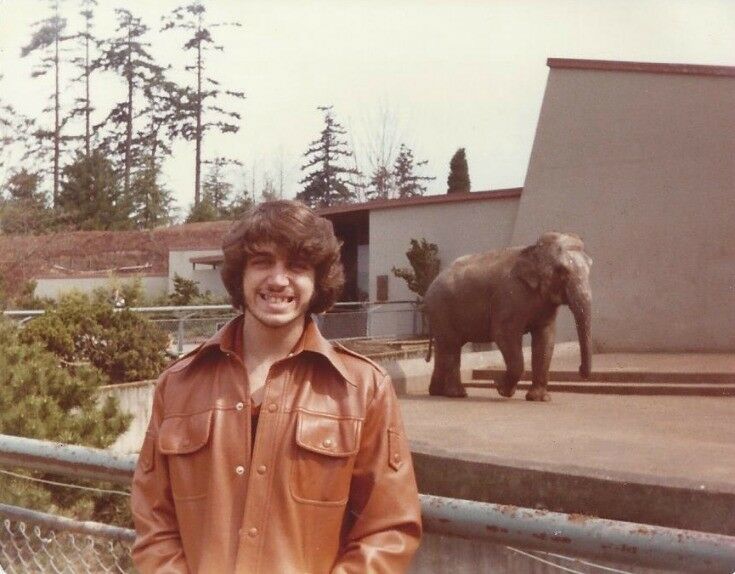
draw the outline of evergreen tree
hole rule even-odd
[[[414,158],[412,150],[404,144],[401,144],[398,155],[394,163],[392,176],[398,198],[405,198],[425,195],[427,188],[422,182],[434,181],[435,177],[421,176],[415,175],[415,168],[427,165],[428,160],[421,161],[414,164]]]
[[[186,223],[192,223],[214,221],[220,219],[219,214],[208,194],[205,193],[198,204],[191,203],[188,215],[185,220]]]
[[[91,114],[93,110],[90,93],[91,85],[91,76],[95,66],[92,57],[91,50],[98,42],[92,32],[93,28],[94,8],[97,4],[97,0],[81,0],[82,10],[80,14],[84,19],[84,30],[76,35],[82,54],[71,58],[71,64],[80,70],[80,75],[72,81],[84,83],[84,96],[76,98],[76,106],[71,112],[72,118],[83,114],[85,127],[84,136],[84,155],[89,157],[92,147],[92,137]]]
[[[159,168],[147,167],[136,172],[131,183],[130,198],[132,202],[132,216],[135,226],[139,229],[150,229],[157,226],[172,224],[174,214],[173,199],[171,192],[159,183]]]
[[[123,192],[127,197],[130,192],[130,184],[133,166],[140,161],[141,152],[134,147],[135,95],[146,84],[153,81],[162,74],[162,68],[154,63],[153,59],[147,49],[150,45],[142,40],[149,29],[140,18],[133,16],[129,10],[117,8],[115,12],[118,19],[117,36],[107,41],[96,66],[104,70],[114,70],[125,80],[127,97],[126,101],[118,103],[108,116],[107,121],[113,126],[113,133],[107,138],[105,143],[112,153],[122,155],[123,171]],[[124,139],[119,131],[124,129]]]
[[[366,194],[366,199],[370,200],[377,199],[389,199],[393,194],[395,187],[393,175],[386,165],[379,165],[374,170],[370,178]]]
[[[465,152],[465,148],[459,148],[452,157],[450,163],[450,172],[447,181],[448,186],[447,193],[457,193],[470,192],[470,181],[468,167]]]
[[[13,234],[38,233],[46,231],[52,225],[53,215],[47,205],[46,196],[39,188],[41,178],[39,174],[30,172],[23,168],[11,175],[4,186],[5,196],[0,201],[0,228],[4,233]]]
[[[338,139],[346,134],[346,130],[334,119],[332,112],[332,106],[321,106],[317,108],[324,113],[324,127],[319,138],[311,143],[309,148],[304,155],[307,159],[307,163],[301,167],[302,171],[311,170],[308,174],[300,183],[305,185],[303,190],[297,194],[297,198],[313,208],[324,207],[355,201],[357,194],[355,190],[355,184],[350,180],[350,176],[361,176],[360,172],[354,167],[347,167],[343,164],[354,156],[345,141]]]
[[[80,153],[75,162],[65,167],[63,171],[63,179],[58,201],[64,223],[75,229],[90,230],[121,229],[131,228],[130,214],[132,207],[128,197],[121,194],[111,162],[98,151],[94,151],[87,159]]]
[[[224,95],[238,99],[246,98],[242,92],[223,90],[218,81],[206,75],[205,55],[212,50],[223,51],[223,46],[215,44],[210,28],[225,26],[240,26],[239,22],[229,22],[207,23],[206,18],[206,8],[201,1],[196,0],[189,4],[176,8],[169,17],[164,20],[163,30],[184,30],[190,35],[184,45],[184,49],[194,53],[194,62],[185,69],[196,72],[196,85],[193,91],[193,97],[188,105],[182,107],[182,112],[188,117],[188,124],[182,133],[186,139],[195,141],[195,171],[194,206],[199,205],[201,190],[201,172],[203,139],[207,131],[215,129],[223,133],[233,133],[239,130],[238,123],[241,117],[239,113],[225,110],[218,101],[220,96]]]
[[[224,158],[220,157],[208,162],[209,168],[203,184],[203,191],[216,211],[218,218],[220,218],[227,215],[227,207],[231,201],[231,196],[233,185],[225,179],[223,169],[229,162]]]
[[[62,137],[62,129],[70,117],[62,117],[60,101],[60,94],[61,44],[73,36],[62,35],[67,25],[67,20],[60,16],[60,0],[49,0],[52,12],[52,16],[39,21],[34,24],[35,28],[29,43],[21,49],[21,56],[25,57],[37,51],[43,52],[40,63],[32,72],[32,77],[41,77],[52,71],[54,75],[54,91],[52,95],[54,117],[53,130],[38,129],[34,134],[38,142],[38,146],[33,150],[33,154],[41,158],[45,157],[49,152],[46,144],[51,143],[53,147],[52,153],[53,161],[53,204],[56,205],[60,182],[60,166],[62,146],[69,138]],[[51,111],[51,108],[43,110]]]

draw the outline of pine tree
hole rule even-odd
[[[207,162],[210,166],[203,184],[203,192],[208,198],[215,210],[218,218],[226,216],[227,206],[231,201],[231,196],[233,184],[226,180],[224,176],[223,169],[229,162],[226,158],[219,157],[214,160]]]
[[[389,199],[393,194],[395,187],[393,173],[389,170],[387,166],[379,165],[374,170],[370,178],[366,192],[366,199],[370,200],[377,199]]]
[[[53,215],[47,204],[46,194],[38,189],[42,178],[38,175],[23,168],[11,174],[4,187],[6,196],[0,200],[0,228],[4,233],[11,234],[37,233],[46,231],[52,225]]]
[[[64,168],[62,184],[58,199],[58,203],[63,215],[63,220],[74,229],[90,230],[123,229],[131,227],[130,214],[132,207],[129,198],[121,193],[113,167],[109,160],[104,157],[100,151],[93,151],[88,158],[79,153],[76,161]]]
[[[148,51],[149,43],[142,41],[149,28],[140,19],[127,10],[117,8],[115,12],[118,20],[117,36],[107,41],[96,66],[104,70],[114,70],[125,80],[127,97],[126,101],[118,103],[109,114],[106,121],[113,127],[113,132],[104,142],[112,153],[122,155],[123,171],[123,193],[129,196],[133,166],[141,161],[141,152],[134,148],[135,95],[146,84],[153,81],[162,74],[162,68],[156,64]],[[124,129],[124,138],[119,132],[115,134],[115,129]]]
[[[470,181],[468,167],[465,152],[465,148],[459,148],[452,157],[450,163],[450,172],[447,181],[448,186],[447,193],[457,193],[470,192]]]
[[[54,118],[53,130],[38,129],[35,134],[39,146],[32,151],[33,155],[43,158],[50,152],[45,145],[50,142],[53,147],[52,153],[53,163],[53,204],[56,205],[60,182],[60,168],[62,145],[69,139],[62,136],[62,130],[69,117],[62,117],[60,98],[60,79],[62,42],[69,40],[72,36],[62,35],[68,22],[60,16],[60,0],[49,0],[53,15],[35,23],[35,29],[29,43],[21,49],[21,56],[25,57],[37,51],[43,52],[39,66],[32,71],[32,77],[41,77],[52,71],[54,75],[54,91],[52,95]],[[51,111],[50,107],[43,111]]]
[[[132,217],[136,228],[141,229],[150,229],[157,226],[170,224],[173,220],[174,209],[173,204],[174,200],[170,191],[159,183],[159,167],[146,167],[136,172],[131,183],[130,198],[132,202]]]
[[[424,166],[428,164],[428,160],[421,161],[414,164],[414,158],[412,150],[404,144],[401,143],[398,155],[394,163],[392,175],[398,198],[406,198],[424,195],[427,189],[427,187],[421,183],[434,180],[436,177],[422,176],[415,175],[415,168]]]
[[[196,0],[189,4],[176,8],[169,17],[164,20],[163,30],[182,29],[191,35],[183,46],[186,51],[192,50],[195,55],[193,64],[186,66],[186,70],[194,71],[196,75],[196,86],[193,90],[193,97],[188,106],[182,107],[182,112],[187,116],[189,123],[183,134],[186,139],[195,141],[195,169],[194,206],[199,205],[201,189],[201,172],[203,139],[207,131],[215,128],[222,133],[233,133],[239,130],[238,123],[241,117],[239,113],[225,110],[218,101],[220,96],[224,95],[238,99],[245,99],[244,93],[235,91],[224,90],[220,87],[220,83],[213,78],[206,76],[205,65],[205,55],[212,50],[223,51],[223,46],[215,44],[210,28],[226,26],[240,26],[240,22],[227,22],[207,23],[206,18],[206,8],[201,1]]]
[[[91,101],[91,77],[95,67],[92,58],[91,49],[99,43],[93,34],[94,8],[97,4],[97,0],[81,0],[82,10],[80,14],[84,19],[84,30],[76,35],[82,54],[71,58],[71,64],[80,70],[80,75],[72,81],[84,83],[84,96],[76,98],[76,107],[71,111],[70,116],[75,117],[83,114],[85,127],[84,136],[84,155],[89,157],[92,147],[92,136],[91,115],[93,108]]]
[[[332,112],[332,106],[321,106],[317,108],[324,113],[324,127],[319,138],[311,143],[309,148],[304,155],[307,159],[307,163],[301,167],[302,171],[313,169],[300,183],[305,185],[304,189],[297,194],[297,198],[313,208],[326,207],[343,203],[354,202],[357,196],[354,183],[350,181],[349,177],[362,175],[355,167],[345,167],[344,163],[354,157],[345,141],[338,139],[346,134],[346,130],[334,118]]]

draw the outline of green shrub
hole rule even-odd
[[[109,447],[128,426],[130,417],[120,412],[116,400],[110,397],[103,401],[98,400],[97,389],[106,381],[106,377],[92,366],[80,365],[70,368],[59,368],[59,357],[45,349],[39,343],[21,343],[18,330],[6,320],[0,318],[0,433],[102,448]],[[130,522],[127,497],[41,484],[26,479],[0,474],[0,491],[3,502],[44,511],[71,515],[76,518],[109,521],[125,524]],[[86,484],[82,481],[19,470],[19,474],[69,483]]]
[[[153,323],[127,309],[115,309],[106,301],[93,301],[86,295],[78,293],[64,295],[56,305],[47,307],[45,314],[29,322],[20,334],[21,340],[27,343],[39,343],[59,357],[65,365],[70,366],[88,362],[100,370],[114,383],[156,378],[166,363],[167,335]]]
[[[396,277],[404,279],[407,283],[408,288],[422,299],[425,294],[429,286],[440,271],[441,261],[438,255],[438,245],[428,242],[424,237],[421,240],[411,239],[411,248],[405,253],[412,269],[392,267],[392,272]]]

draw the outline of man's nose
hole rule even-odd
[[[282,287],[288,286],[289,282],[288,270],[285,264],[281,262],[277,262],[273,266],[269,275],[269,283],[272,285]]]

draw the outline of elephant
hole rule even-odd
[[[581,354],[580,374],[585,380],[591,375],[591,312],[592,298],[589,275],[592,259],[584,250],[584,244],[579,236],[569,233],[546,232],[533,245],[501,249],[460,257],[438,274],[425,293],[423,311],[428,321],[430,342],[426,360],[430,361],[433,341],[436,357],[429,389],[429,394],[464,398],[467,394],[460,381],[461,346],[467,342],[494,342],[502,354],[506,367],[505,374],[495,383],[500,396],[511,397],[524,370],[522,338],[526,332],[532,335],[532,384],[525,397],[531,401],[549,401],[550,396],[547,390],[548,374],[554,347],[556,317],[559,305],[568,305],[575,319]]]

